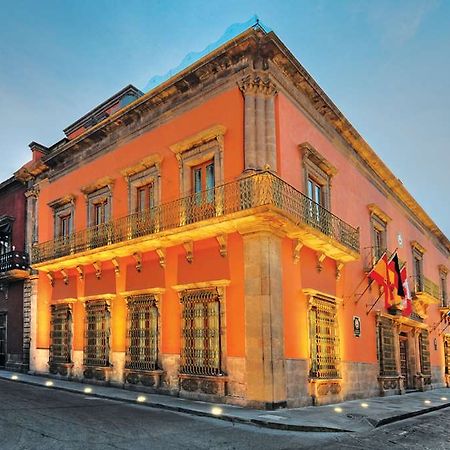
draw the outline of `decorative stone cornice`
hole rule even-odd
[[[65,205],[70,203],[74,204],[76,196],[72,194],[69,194],[64,196],[47,203],[48,206],[52,208],[58,208]]]
[[[443,264],[438,265],[438,268],[440,272],[444,274],[448,274],[449,272],[449,271],[448,267]]]
[[[426,248],[421,245],[421,244],[414,240],[415,241],[411,241],[410,244],[412,248],[413,249],[418,251],[419,253],[424,254],[426,252]]]
[[[338,170],[321,155],[309,142],[305,142],[301,144],[300,143],[299,148],[302,153],[303,158],[309,159],[312,162],[317,166],[330,177],[332,177],[337,174]]]
[[[367,205],[368,208],[371,214],[377,217],[387,224],[388,223],[392,220],[390,216],[389,216],[377,205],[373,203]]]
[[[114,184],[114,179],[110,177],[104,177],[88,185],[86,185],[80,188],[81,192],[86,195],[88,195],[100,189],[105,187],[109,187],[110,190]]]
[[[152,167],[153,166],[159,166],[161,163],[163,158],[159,153],[155,153],[141,160],[140,162],[121,171],[121,173],[126,179],[136,174]]]
[[[199,146],[214,139],[218,139],[224,136],[226,132],[226,127],[222,125],[217,125],[212,127],[205,130],[199,132],[194,135],[174,144],[169,147],[175,154],[178,154],[188,150],[194,147]]]

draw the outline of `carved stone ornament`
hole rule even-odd
[[[271,80],[267,74],[264,74],[255,72],[248,75],[239,82],[239,87],[244,94],[247,94],[271,96],[275,95],[277,93],[277,89],[275,83]]]

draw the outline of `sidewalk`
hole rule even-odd
[[[51,389],[57,389],[75,393],[131,403],[138,403],[149,407],[158,408],[235,422],[251,424],[277,429],[299,431],[332,432],[357,432],[366,431],[390,423],[444,408],[450,407],[450,389],[443,388],[425,392],[410,393],[406,395],[381,398],[377,397],[364,400],[355,400],[333,405],[269,411],[251,409],[228,405],[207,403],[163,395],[134,392],[119,388],[96,386],[70,381],[57,380],[49,378],[0,370],[0,378],[14,382],[21,382]]]

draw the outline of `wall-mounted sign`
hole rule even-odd
[[[403,238],[401,233],[399,232],[397,235],[397,239],[398,247],[401,248],[403,247]]]
[[[361,331],[361,320],[359,316],[353,316],[353,328],[354,336],[356,337],[360,337]]]

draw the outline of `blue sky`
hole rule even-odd
[[[3,18],[0,30],[0,179],[5,179],[30,158],[28,144],[34,140],[49,146],[63,136],[62,129],[130,82],[143,90],[151,78],[177,66],[188,52],[201,50],[220,37],[231,24],[244,21],[256,14],[273,29],[446,234],[450,236],[450,56],[450,2],[445,0],[305,1],[242,0],[212,1],[186,0],[70,1],[0,1]]]

